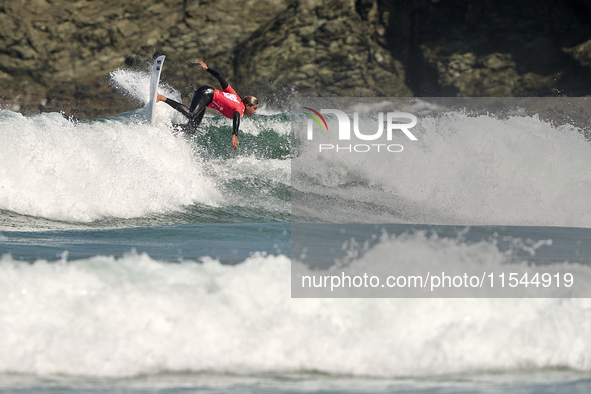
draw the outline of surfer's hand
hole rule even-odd
[[[163,95],[161,94],[157,94],[157,102],[166,101],[167,98]]]
[[[232,145],[234,150],[236,150],[238,146],[239,142],[237,137],[236,135],[232,135]]]
[[[206,69],[207,71],[208,67],[204,61],[198,61],[198,62],[202,67],[205,71]]]

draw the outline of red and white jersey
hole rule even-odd
[[[234,112],[239,111],[241,118],[244,113],[245,107],[240,98],[232,87],[228,86],[227,88],[222,91],[215,89],[214,93],[213,100],[208,106],[220,112],[224,116],[228,118],[233,118]]]

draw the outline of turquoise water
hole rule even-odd
[[[87,259],[100,254],[121,258],[131,251],[140,254],[145,253],[157,260],[174,261],[192,260],[197,261],[204,256],[210,256],[225,264],[238,264],[257,252],[268,254],[283,254],[290,255],[290,223],[256,223],[231,225],[215,224],[182,224],[174,226],[132,227],[131,228],[46,231],[38,232],[2,232],[0,254],[10,254],[13,260],[32,262],[43,259],[52,261],[66,252],[69,260]]]
[[[154,125],[147,124],[142,108],[107,119],[73,121],[55,113],[26,116],[6,110],[0,112],[0,387],[2,393],[167,393],[190,392],[372,393],[401,392],[429,393],[562,392],[585,393],[591,389],[591,303],[588,298],[413,298],[291,298],[292,264],[307,272],[342,265],[354,270],[389,269],[395,264],[443,266],[477,261],[502,267],[543,265],[577,270],[577,282],[590,283],[591,147],[575,126],[550,124],[535,117],[519,116],[499,119],[492,115],[474,117],[458,111],[421,120],[419,143],[387,162],[373,156],[318,156],[305,141],[290,138],[293,115],[262,109],[260,115],[242,121],[239,150],[230,147],[231,124],[226,118],[206,117],[197,135],[178,135],[173,125],[183,120],[163,106]],[[122,71],[112,75],[117,86],[144,102],[148,75]]]

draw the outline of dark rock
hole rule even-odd
[[[187,101],[197,85],[217,83],[192,62],[202,60],[223,73],[240,94],[256,94],[266,102],[281,104],[294,95],[332,96],[530,96],[591,95],[591,4],[584,0],[516,0],[509,2],[472,0],[264,0],[235,2],[228,0],[146,0],[139,2],[76,0],[24,0],[0,4],[0,106],[28,113],[43,111],[60,111],[78,117],[108,116],[134,108],[140,105],[109,87],[108,72],[124,67],[147,70],[155,54],[166,54],[167,60],[163,80],[181,91]]]
[[[243,88],[251,94],[264,96],[282,102],[293,95],[330,96],[411,96],[412,92],[405,83],[405,73],[402,64],[387,50],[379,44],[376,38],[376,16],[370,21],[369,11],[362,15],[358,13],[355,2],[346,0],[325,1],[320,5],[313,1],[296,0],[289,5],[288,9],[272,21],[258,29],[240,48],[237,55],[236,72],[237,80]]]

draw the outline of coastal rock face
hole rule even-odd
[[[509,2],[441,0],[407,2],[402,0],[384,1],[384,10],[392,15],[402,13],[406,18],[393,17],[388,30],[388,40],[391,48],[396,54],[400,48],[406,48],[407,61],[414,61],[416,75],[412,76],[410,86],[418,96],[523,96],[586,95],[591,93],[591,82],[589,66],[584,60],[589,48],[583,45],[591,38],[591,3],[583,0],[547,1],[516,0]]]
[[[516,0],[508,3],[476,0],[330,0],[320,2],[309,0],[246,0],[239,3],[228,0],[144,0],[140,2],[77,0],[22,0],[0,4],[0,106],[26,113],[58,111],[81,118],[113,115],[140,106],[109,85],[109,73],[119,68],[148,70],[154,55],[165,54],[167,58],[162,80],[179,90],[187,101],[195,88],[201,84],[216,84],[215,80],[192,62],[202,60],[223,73],[239,93],[256,95],[272,105],[285,104],[290,96],[546,96],[591,94],[591,4],[584,0]]]
[[[330,96],[413,96],[405,81],[406,77],[403,65],[383,44],[384,27],[380,24],[378,4],[374,1],[332,0],[319,3],[312,0],[296,0],[291,3],[287,10],[252,34],[251,38],[240,47],[237,58],[236,76],[244,88],[256,95],[268,95],[271,91],[274,98],[284,99],[291,95]]]
[[[167,60],[162,79],[186,94],[202,83],[214,83],[206,73],[199,74],[200,67],[192,62],[205,59],[212,67],[220,69],[231,80],[236,46],[243,41],[265,21],[270,19],[286,8],[285,0],[246,0],[240,3],[229,0],[144,0],[140,2],[130,2],[110,0],[21,0],[17,2],[7,2],[0,6],[0,106],[28,113],[43,111],[62,111],[66,114],[81,117],[108,116],[136,108],[139,104],[131,101],[109,86],[109,72],[122,67],[149,71],[152,58],[159,54],[166,54]]]

